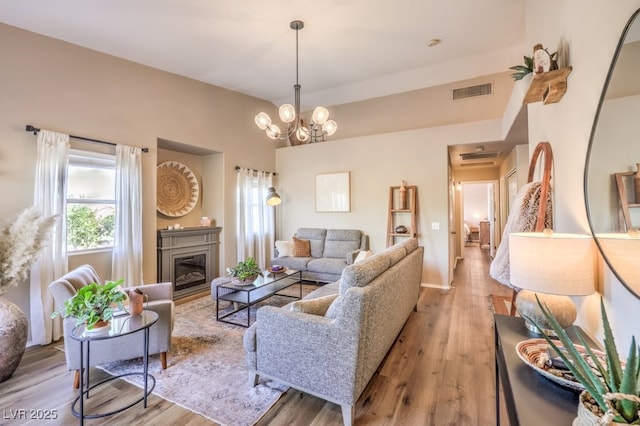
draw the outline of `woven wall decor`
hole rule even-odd
[[[185,165],[178,162],[170,161],[162,163],[157,166],[157,209],[161,214],[171,217],[180,217],[185,215],[192,211],[198,201],[199,193],[199,186],[197,178],[191,170]]]

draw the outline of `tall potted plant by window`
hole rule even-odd
[[[620,360],[604,305],[601,298],[601,312],[604,329],[604,342],[606,358],[606,366],[592,351],[580,335],[580,342],[587,352],[587,359],[580,355],[575,345],[546,307],[538,299],[538,304],[564,349],[559,349],[559,344],[544,333],[541,327],[536,326],[550,346],[556,351],[576,379],[584,386],[585,390],[580,395],[577,418],[573,422],[574,426],[590,426],[614,424],[640,424],[640,350],[633,336],[626,363]]]
[[[9,378],[17,367],[25,351],[28,331],[28,323],[26,317],[19,307],[4,297],[5,293],[12,287],[26,281],[28,277],[28,271],[48,241],[50,231],[56,220],[56,216],[44,218],[36,207],[31,207],[21,212],[17,217],[0,227],[0,349],[0,383]]]

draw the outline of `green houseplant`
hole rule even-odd
[[[255,280],[258,275],[262,275],[262,272],[260,268],[253,257],[249,257],[244,261],[239,262],[234,268],[227,268],[227,272],[231,277],[235,278],[239,281],[247,282],[251,282]]]
[[[79,289],[77,293],[71,299],[67,300],[62,308],[52,313],[52,318],[62,313],[65,317],[71,317],[76,318],[76,324],[79,325],[85,323],[87,330],[93,330],[101,321],[108,323],[113,316],[114,305],[124,310],[123,302],[126,298],[126,294],[119,287],[123,280],[121,279],[117,281],[107,281],[102,285],[95,283],[91,283]]]
[[[578,418],[582,417],[580,410],[585,407],[583,401],[590,396],[595,402],[599,408],[601,418],[597,421],[607,424],[614,422],[624,424],[640,424],[639,410],[640,406],[640,358],[639,349],[633,336],[626,363],[620,360],[602,298],[600,300],[604,331],[604,351],[606,355],[606,367],[596,356],[586,343],[583,337],[579,334],[580,343],[586,350],[589,362],[579,353],[575,345],[553,316],[543,304],[538,300],[539,306],[565,350],[560,350],[557,342],[547,336],[536,323],[536,326],[547,342],[558,354],[579,383],[583,385],[585,390],[580,398],[580,405],[578,409]],[[583,424],[581,421],[573,425]]]

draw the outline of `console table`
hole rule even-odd
[[[522,340],[542,337],[527,330],[523,318],[500,315],[494,315],[495,346],[496,390],[496,424],[500,425],[500,383],[502,383],[503,390],[510,426],[525,425],[571,425],[577,413],[579,392],[565,388],[549,380],[525,364],[516,353],[515,346]],[[578,326],[571,326],[566,330],[572,340],[576,341]],[[582,334],[589,345],[598,348],[597,344],[584,333]]]

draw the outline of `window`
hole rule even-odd
[[[115,222],[115,156],[87,151],[71,150],[69,158],[67,198],[66,212],[67,216],[67,248],[69,252],[94,249],[108,248],[113,246]]]

